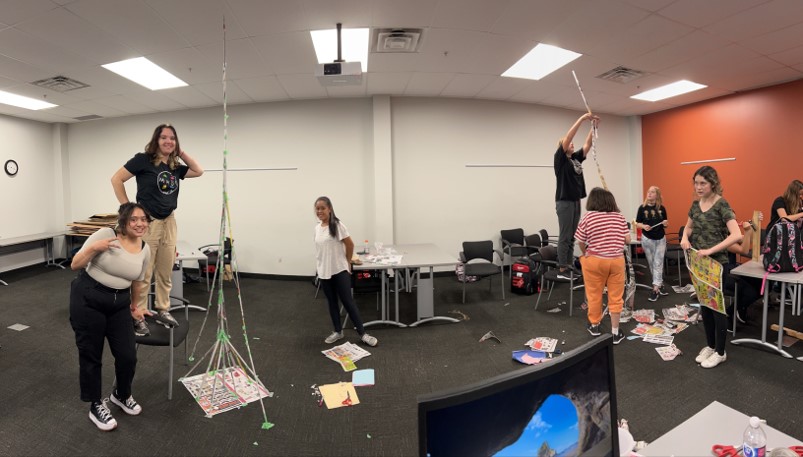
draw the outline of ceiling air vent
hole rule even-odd
[[[410,29],[394,28],[392,29],[372,29],[372,51],[378,53],[414,53],[420,50],[421,41],[423,29]]]
[[[92,120],[101,119],[104,117],[103,116],[91,114],[92,115],[88,115],[72,118],[79,121],[85,121]]]
[[[32,82],[31,84],[40,87],[60,92],[66,92],[83,88],[89,87],[89,85],[76,80],[74,80],[64,76],[57,76]]]
[[[597,78],[618,83],[624,84],[648,74],[645,72],[621,66],[615,68],[597,76]]]

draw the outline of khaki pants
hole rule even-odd
[[[140,309],[146,309],[152,280],[155,280],[156,301],[154,307],[156,311],[169,310],[170,306],[170,300],[169,296],[172,286],[172,272],[176,259],[176,249],[177,227],[173,212],[168,217],[162,220],[154,219],[150,224],[148,233],[142,238],[150,246],[150,263],[145,273],[144,280],[135,282],[140,291],[139,301],[136,306]]]

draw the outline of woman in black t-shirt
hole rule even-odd
[[[795,222],[803,218],[803,183],[799,180],[793,180],[788,186],[783,195],[776,198],[773,202],[770,214],[770,218],[767,229],[771,227],[782,218]]]
[[[111,180],[115,194],[121,204],[129,202],[124,183],[136,176],[137,188],[136,201],[144,207],[153,219],[148,232],[142,239],[150,246],[151,256],[150,264],[142,281],[135,281],[141,292],[137,307],[141,310],[147,309],[147,298],[151,280],[155,275],[156,289],[155,309],[161,319],[174,325],[179,325],[169,313],[170,303],[169,295],[172,285],[172,270],[176,256],[177,226],[173,212],[177,207],[180,180],[202,176],[204,170],[197,161],[181,149],[175,128],[167,123],[157,126],[143,153],[138,153],[114,174]],[[134,323],[136,335],[145,336],[150,333],[144,318]]]
[[[659,295],[668,295],[663,286],[663,270],[666,247],[665,227],[668,226],[667,211],[663,204],[660,189],[656,186],[651,186],[648,190],[644,203],[638,209],[636,220],[636,227],[642,230],[641,242],[653,279],[653,288],[648,299],[655,302]]]

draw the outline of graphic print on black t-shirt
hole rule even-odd
[[[173,194],[179,188],[178,184],[177,179],[175,175],[167,171],[162,171],[157,174],[157,186],[161,193],[167,195]]]

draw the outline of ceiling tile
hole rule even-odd
[[[318,61],[314,49],[309,31],[299,31],[273,35],[266,35],[255,37],[251,39],[258,52],[263,56],[274,74],[308,73],[313,73]]]
[[[305,14],[305,18],[307,22],[307,27],[311,30],[318,30],[331,29],[335,28],[338,22],[342,23],[344,28],[367,27],[372,26],[372,15],[370,5],[364,0],[298,0],[302,4]]]
[[[544,3],[530,0],[511,0],[491,29],[493,33],[513,36],[540,42],[558,27],[562,23],[572,15],[575,10],[585,7],[589,4],[588,0],[564,0],[556,2],[551,2],[548,8],[544,7]]]
[[[307,29],[307,21],[302,3],[297,1],[275,0],[228,0],[229,5],[238,23],[248,36],[256,36],[303,30]]]
[[[53,72],[52,76],[73,68],[95,65],[95,63],[56,45],[50,43],[14,28],[0,31],[0,54],[29,64]]]
[[[246,37],[246,34],[234,18],[234,14],[226,2],[203,0],[146,0],[147,4],[181,37],[193,46],[223,41],[223,28],[225,19],[225,34],[227,40],[237,39]]]
[[[781,63],[785,65],[793,66],[803,64],[803,46],[799,46],[788,50],[773,54],[768,57],[772,58],[772,59]]]
[[[0,3],[0,21],[4,24],[11,26],[29,20],[49,11],[57,8],[59,6],[48,0],[5,0]]]
[[[368,3],[372,11],[372,25],[376,27],[427,27],[432,26],[433,18],[437,2],[429,0],[407,0],[403,1],[393,0],[374,0]]]
[[[284,100],[289,100],[289,96],[276,76],[266,76],[254,78],[236,80],[237,85],[252,99],[257,102]]]
[[[311,74],[285,74],[277,76],[282,86],[288,95],[293,99],[327,98],[327,93],[325,89],[315,77]]]
[[[79,0],[65,6],[68,10],[90,22],[95,26],[115,36],[138,53],[145,56],[149,54],[175,48],[187,47],[191,44],[180,37],[153,9],[143,2],[136,1]],[[118,60],[134,57],[130,55],[121,55]]]
[[[738,42],[746,39],[760,36],[799,23],[803,15],[803,2],[796,0],[772,0],[706,26],[705,30]]]
[[[135,51],[118,42],[115,37],[63,8],[57,8],[49,11],[21,24],[17,28],[45,42],[50,42],[81,56],[97,64],[104,64],[119,60],[120,56],[131,55]],[[69,30],[70,32],[54,37],[54,30]]]
[[[770,0],[737,0],[717,1],[677,0],[663,8],[657,13],[662,16],[674,20],[680,23],[689,25],[697,28],[706,26],[724,19],[769,1]]]
[[[219,103],[196,88],[192,86],[184,86],[165,90],[159,92],[164,92],[164,96],[169,98],[189,108],[198,108],[214,106],[218,106]]]
[[[442,93],[444,89],[455,76],[453,73],[413,73],[405,89],[404,94],[410,96],[437,96]]]
[[[229,77],[233,79],[241,79],[272,74],[273,70],[269,64],[256,49],[254,44],[250,38],[243,38],[245,39],[227,40],[225,48],[226,70]],[[218,69],[222,72],[223,61],[224,57],[224,47],[222,43],[214,43],[212,44],[198,46],[197,49],[211,62],[217,62]],[[207,69],[205,77],[214,71],[210,69]]]
[[[239,88],[235,82],[231,81],[227,81],[226,88],[226,98],[227,104],[235,104],[252,103],[253,101],[248,95]],[[223,88],[222,81],[218,82],[198,84],[195,87],[206,95],[214,100],[219,104],[223,104]]]
[[[730,41],[703,31],[696,30],[690,33],[662,46],[653,49],[648,52],[622,61],[626,67],[649,72],[657,72],[730,45]]]
[[[493,80],[477,94],[477,98],[504,100],[509,98],[522,91],[531,81],[519,78],[512,78],[499,76]]]
[[[496,76],[488,75],[464,74],[457,74],[447,85],[441,93],[441,96],[454,97],[474,97],[483,89],[496,79]]]
[[[505,8],[511,2],[507,0],[498,0],[494,1],[480,0],[439,0],[437,4],[432,23],[432,27],[473,30],[480,31],[490,31],[499,18],[503,15]]]
[[[412,76],[412,73],[371,73],[368,81],[367,92],[370,95],[403,95],[408,84]]]

